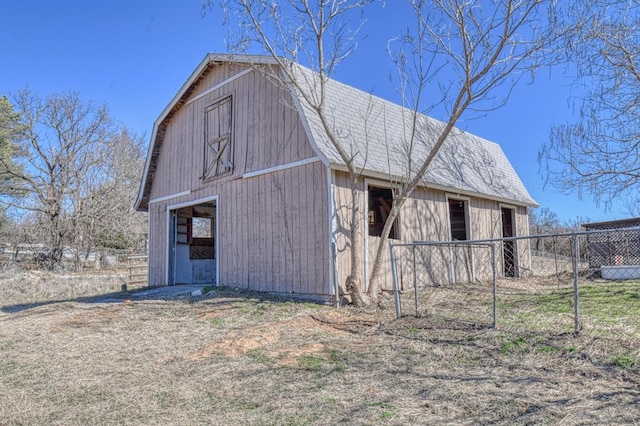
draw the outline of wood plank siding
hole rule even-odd
[[[427,241],[447,241],[451,239],[450,232],[447,195],[445,191],[422,187],[418,187],[403,207],[398,218],[398,242]],[[349,228],[351,220],[349,208],[351,200],[350,183],[348,175],[343,172],[334,172],[334,202],[336,209],[336,234],[335,238],[338,243],[338,257],[337,262],[339,283],[343,287],[350,270],[350,254],[347,237],[350,233]],[[470,238],[476,240],[502,238],[501,202],[477,197],[463,197],[468,202],[469,216]],[[368,235],[366,190],[369,185],[386,185],[381,182],[361,178],[358,185],[361,201],[362,232],[366,241],[367,255],[362,267],[366,274],[370,273],[380,238]],[[528,235],[526,207],[516,206],[516,235]],[[389,252],[385,249],[383,253],[383,290],[392,290],[392,279],[390,265]],[[519,242],[518,247],[518,263],[523,271],[529,263],[528,246],[526,242]],[[400,275],[406,276],[405,283],[410,281],[410,261],[399,253]],[[461,271],[457,271],[458,276],[469,275],[472,268],[466,264],[460,264]],[[461,197],[456,194],[448,194],[452,197]],[[435,263],[448,263],[444,261]]]
[[[216,207],[219,244],[219,284],[262,291],[323,295],[329,293],[329,248],[326,170],[324,165],[316,159],[297,111],[289,107],[292,103],[288,93],[272,83],[259,72],[253,70],[238,77],[247,67],[224,64],[215,67],[205,76],[182,107],[175,112],[167,126],[151,190],[149,209],[149,236],[150,285],[167,284],[167,210],[170,206],[188,203],[217,196]],[[203,181],[204,131],[204,110],[227,96],[232,98],[232,127],[231,142],[233,169],[231,173]]]

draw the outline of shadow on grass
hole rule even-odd
[[[133,290],[116,292],[87,296],[82,296],[41,301],[21,304],[7,305],[0,307],[0,311],[7,313],[16,313],[43,306],[69,302],[75,302],[91,304],[106,303],[121,303],[127,300],[135,301],[146,300],[176,300],[192,298],[191,293],[194,291],[201,290],[208,285],[182,285],[158,287],[147,287]]]
[[[86,296],[82,296],[41,301],[28,303],[0,306],[0,312],[12,314],[39,307],[69,302],[76,302],[89,304],[122,303],[128,300],[133,302],[138,301],[183,301],[189,303],[212,297],[235,297],[239,300],[247,301],[253,299],[260,301],[271,301],[297,303],[318,303],[318,300],[306,298],[293,294],[289,295],[273,294],[222,286],[216,288],[210,284],[191,284],[183,285],[152,287],[144,287],[139,289]],[[210,295],[193,295],[192,293],[199,290],[201,292],[209,290],[213,289]]]

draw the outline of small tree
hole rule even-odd
[[[562,38],[564,58],[577,72],[575,83],[579,116],[577,122],[560,124],[552,127],[549,141],[539,150],[539,162],[549,185],[564,193],[588,194],[597,202],[609,207],[612,201],[620,199],[626,200],[630,213],[638,214],[640,170],[640,3],[636,0],[613,0],[607,1],[583,0],[575,3],[569,10],[569,18],[573,23],[571,30]]]
[[[358,189],[362,168],[357,166],[356,158],[367,154],[361,145],[339,129],[334,127],[326,104],[326,84],[342,61],[355,50],[360,24],[353,26],[349,22],[358,22],[364,8],[374,0],[319,0],[312,4],[305,0],[291,0],[287,2],[275,2],[268,0],[225,0],[222,5],[230,32],[230,49],[248,54],[255,43],[277,63],[277,69],[261,68],[272,80],[281,86],[293,89],[310,110],[317,115],[327,138],[337,151],[349,174],[351,183],[350,222],[350,273],[345,286],[357,305],[367,304],[363,292],[361,262],[364,251],[364,240],[361,225],[360,193]],[[297,63],[302,63],[316,73],[310,78],[304,77],[297,68]],[[205,0],[205,6],[212,3]]]
[[[146,227],[146,215],[133,209],[136,194],[135,189],[139,183],[144,166],[145,152],[143,138],[132,133],[126,129],[122,129],[114,138],[109,154],[105,159],[105,164],[100,176],[93,178],[94,184],[87,182],[90,189],[81,201],[83,208],[77,210],[81,215],[77,217],[80,227],[78,231],[82,249],[87,253],[96,247],[118,249],[143,250],[145,246]]]
[[[399,88],[412,117],[413,127],[405,142],[407,171],[398,184],[397,195],[386,221],[372,267],[368,297],[375,302],[381,290],[380,272],[386,243],[395,219],[417,186],[423,182],[428,171],[447,140],[454,133],[456,124],[466,112],[484,112],[501,107],[506,103],[512,88],[525,73],[532,73],[545,62],[544,53],[551,48],[556,29],[554,25],[554,2],[542,0],[522,1],[498,0],[482,2],[459,0],[409,0],[416,22],[413,30],[409,30],[401,37],[399,50],[390,52],[398,68]],[[428,142],[430,149],[425,158],[416,163],[411,156],[416,144],[424,142],[425,121],[421,113],[429,110],[429,105],[442,104],[446,111],[443,125],[438,128],[434,140]],[[440,75],[452,76],[447,84]],[[498,97],[497,90],[504,87],[503,95]]]
[[[558,232],[561,228],[561,224],[557,213],[546,207],[539,207],[541,208],[533,209],[529,214],[529,232],[533,235],[543,235]]]

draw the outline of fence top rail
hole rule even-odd
[[[440,246],[475,246],[494,247],[494,241],[490,240],[483,241],[477,240],[464,240],[462,241],[415,241],[408,243],[396,243],[390,242],[390,247],[404,247],[437,245]],[[503,240],[496,240],[495,242],[501,241]]]
[[[427,245],[453,245],[457,246],[462,245],[475,245],[484,244],[489,245],[506,241],[512,241],[530,239],[538,239],[558,237],[590,236],[633,232],[640,233],[640,228],[636,227],[632,227],[628,228],[622,228],[603,230],[578,231],[563,233],[518,236],[476,240],[439,241],[421,241],[417,240],[410,243],[390,243],[391,246],[397,247],[404,246]]]

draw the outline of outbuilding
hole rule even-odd
[[[187,283],[210,283],[260,291],[304,295],[325,298],[334,293],[334,284],[343,285],[349,272],[350,179],[340,156],[323,131],[317,115],[293,89],[272,79],[263,69],[278,73],[278,65],[269,57],[208,54],[155,122],[136,207],[149,213],[149,284],[153,286]],[[423,182],[402,209],[391,236],[398,241],[484,239],[528,235],[528,209],[536,205],[499,145],[455,128]],[[403,107],[331,79],[326,86],[326,108],[336,133],[362,173],[356,184],[362,200],[361,218],[365,241],[363,268],[367,276],[386,214],[393,203],[395,184],[408,175],[408,157],[416,165],[426,154],[443,123],[422,115],[418,143],[408,148],[405,143],[412,113]],[[515,273],[530,257],[514,246],[503,272]],[[301,78],[311,83],[319,77],[306,67],[291,63]],[[389,278],[384,288],[392,286]]]

